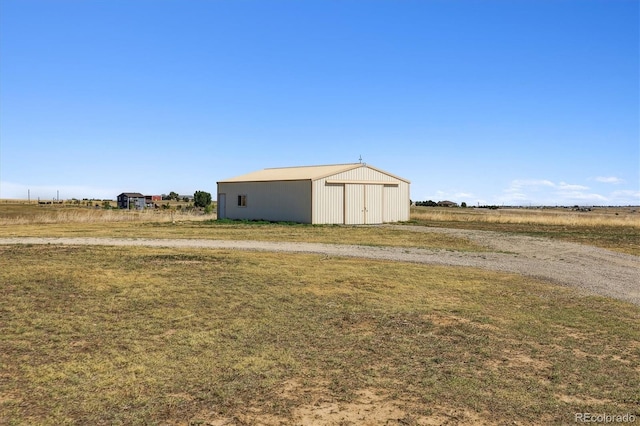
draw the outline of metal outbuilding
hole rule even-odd
[[[410,181],[362,163],[265,169],[218,182],[217,187],[218,218],[253,220],[284,221],[318,224],[374,224],[409,220],[410,208]]]

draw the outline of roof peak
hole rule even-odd
[[[337,164],[333,164],[315,165],[295,166],[275,167],[265,168],[264,170],[286,169],[303,168],[309,168],[328,167],[343,166],[347,166],[360,165],[364,166],[367,164],[361,163],[339,163]]]
[[[319,165],[290,167],[272,168],[268,168],[246,174],[217,182],[220,183],[243,182],[287,181],[292,181],[309,180],[313,181],[341,173],[368,168],[387,175],[399,180],[408,181],[384,171],[363,163],[349,163],[345,164]]]

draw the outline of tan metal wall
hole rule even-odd
[[[314,199],[313,208],[313,223],[318,224],[341,224],[345,223],[344,215],[345,211],[344,206],[344,185],[340,184],[332,185],[326,185],[325,180],[313,182]]]
[[[226,194],[226,218],[235,219],[281,221],[289,221],[305,223],[311,223],[311,188],[310,181],[300,181],[250,182],[224,182],[218,183],[218,194]],[[246,195],[246,207],[239,207],[237,200],[239,195]]]
[[[409,220],[410,205],[408,183],[364,166],[356,169],[330,176],[313,182],[313,223],[322,224],[371,224],[389,222],[405,221]],[[327,181],[332,182],[341,182],[327,184]],[[371,185],[367,181],[376,183]]]
[[[388,175],[369,168],[365,166],[354,169],[334,175],[327,178],[329,180],[357,180],[361,181],[365,180],[370,181],[379,181],[398,182],[398,180],[393,177]]]
[[[398,186],[389,186],[385,185],[383,188],[383,197],[384,201],[383,212],[383,222],[391,222],[408,221],[410,218],[410,203],[409,184],[405,182],[401,181]]]
[[[383,186],[383,197],[385,202],[383,206],[383,222],[394,222],[398,221],[399,214],[398,213],[398,204],[400,199],[399,194],[399,188],[396,186]]]

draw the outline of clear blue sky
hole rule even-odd
[[[217,181],[267,167],[349,163],[363,161],[411,180],[411,199],[489,204],[640,205],[639,16],[638,0],[330,0],[322,1],[180,0],[2,0],[0,7],[0,198],[51,198],[109,198],[130,190],[146,194],[210,192],[215,196]]]

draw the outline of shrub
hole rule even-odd
[[[200,207],[205,208],[210,205],[212,200],[211,195],[210,193],[202,191],[196,191],[194,194],[194,204],[196,207]]]

